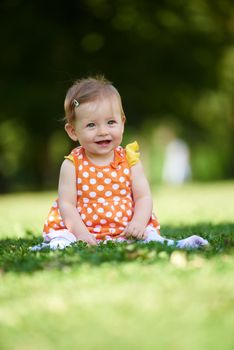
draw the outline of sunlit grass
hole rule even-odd
[[[167,224],[173,225],[184,224],[192,224],[204,222],[209,222],[215,224],[234,221],[234,181],[225,182],[202,184],[188,184],[183,186],[173,187],[160,187],[156,189],[154,199],[155,207],[157,208],[160,220],[162,225]]]
[[[171,237],[185,237],[193,233],[201,234],[211,242],[210,248],[193,252],[181,251],[154,243],[144,246],[139,244],[123,245],[110,244],[97,247],[87,247],[81,243],[62,251],[29,252],[28,247],[40,241],[42,225],[56,193],[33,193],[2,196],[0,202],[0,349],[6,350],[33,349],[120,349],[162,349],[195,350],[199,349],[214,350],[224,349],[230,350],[234,348],[233,326],[234,322],[234,281],[233,277],[234,255],[234,217],[233,213],[234,182],[201,185],[196,184],[173,188],[165,187],[156,188],[154,197],[162,227],[162,233]]]

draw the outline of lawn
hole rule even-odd
[[[194,184],[174,188],[160,187],[155,190],[155,206],[162,225],[162,234],[169,237],[181,238],[193,234],[199,234],[210,241],[210,248],[197,251],[181,251],[154,243],[142,246],[141,244],[117,245],[112,243],[96,247],[86,247],[85,244],[79,243],[63,251],[55,251],[29,252],[28,247],[40,241],[40,233],[43,222],[56,193],[31,193],[0,196],[0,205],[0,346],[0,350],[59,349],[173,349],[177,350],[198,349],[234,349],[234,320],[234,182],[210,184]]]

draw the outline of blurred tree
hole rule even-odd
[[[181,136],[189,142],[194,149],[202,144],[214,148],[223,170],[221,176],[234,176],[233,161],[234,140],[233,133],[233,86],[234,68],[233,63],[234,41],[234,4],[232,0],[197,0],[185,1],[161,0],[157,1],[143,0],[117,0],[113,2],[108,0],[52,1],[2,0],[0,7],[0,27],[2,48],[0,59],[2,69],[0,82],[1,90],[1,101],[0,124],[8,122],[7,133],[16,135],[18,126],[25,132],[14,139],[14,148],[1,141],[0,178],[1,190],[22,186],[42,188],[50,181],[49,173],[58,171],[57,167],[51,168],[51,141],[62,127],[60,121],[63,116],[63,100],[67,89],[75,78],[97,73],[103,73],[114,82],[122,95],[129,126],[141,126],[148,120],[153,120],[156,125],[169,119],[180,125]],[[9,150],[17,156],[16,166],[12,166],[5,155]],[[70,147],[64,140],[64,147],[57,155],[58,159]],[[6,127],[0,127],[1,140],[5,139]]]

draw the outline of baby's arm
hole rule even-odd
[[[59,187],[58,191],[59,193],[59,206],[61,215],[64,222],[69,231],[75,235],[79,241],[81,240],[93,245],[97,244],[95,237],[92,236],[83,222],[76,207],[76,179],[75,168],[73,164],[70,160],[64,160],[64,161],[61,167],[59,181]]]
[[[124,232],[127,237],[131,236],[140,239],[145,239],[145,229],[152,213],[153,202],[152,200],[150,188],[146,177],[144,173],[142,165],[140,161],[137,164],[131,167],[132,181],[132,189],[134,202],[135,206],[134,209],[134,213],[132,219],[129,223]]]

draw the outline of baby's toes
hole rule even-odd
[[[199,236],[195,235],[194,235],[184,239],[183,239],[177,242],[177,246],[178,248],[187,249],[196,249],[200,247],[205,246],[209,244],[208,241]]]
[[[196,235],[194,235],[190,238],[194,238],[193,239],[194,244],[198,246],[198,247],[201,246],[205,246],[209,244],[209,242],[201,237]]]

